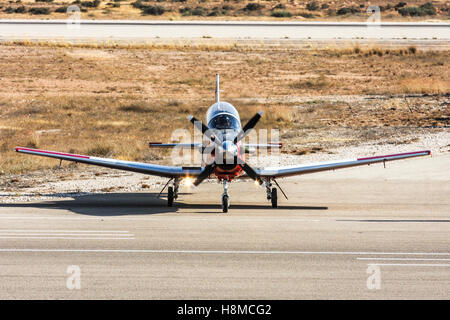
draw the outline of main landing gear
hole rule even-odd
[[[228,189],[229,185],[229,180],[223,180],[223,184],[224,192],[222,196],[222,209],[223,213],[227,213],[230,204],[229,203]]]
[[[168,187],[168,195],[167,199],[168,201],[167,203],[168,207],[172,207],[173,205],[174,199],[175,201],[178,197],[179,184],[179,180],[178,179],[174,179],[174,181],[173,186]]]
[[[274,186],[272,189],[272,183],[271,179],[264,179],[263,187],[265,185],[267,195],[267,199],[271,201],[272,208],[278,208],[278,190]],[[172,207],[174,202],[178,197],[179,183],[179,179],[175,178],[173,181],[172,185],[168,187],[167,199],[167,203],[168,207]],[[227,213],[230,206],[230,202],[229,198],[228,191],[230,180],[222,179],[223,186],[222,203],[222,212]],[[273,181],[280,190],[286,199],[288,199],[286,195],[281,188],[275,179],[272,179]],[[170,179],[161,191],[160,195],[167,186],[171,181]]]
[[[270,179],[266,179],[264,184],[266,189],[267,195],[267,199],[271,201],[272,208],[277,208],[278,206],[278,195],[277,188],[273,187],[272,189],[272,183]],[[222,195],[222,211],[223,213],[227,213],[230,205],[228,191],[228,189],[230,181],[224,179],[223,182],[223,187],[224,191]],[[287,198],[282,189],[280,188],[281,191],[286,198]],[[279,186],[275,180],[273,180],[278,187],[280,187]]]
[[[277,208],[277,202],[278,198],[277,194],[277,190],[276,188],[272,188],[272,184],[270,180],[268,179],[267,178],[265,185],[266,187],[267,199],[271,201],[272,207],[273,208]]]

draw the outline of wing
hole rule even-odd
[[[283,143],[279,143],[259,144],[247,144],[243,143],[242,146],[245,153],[255,153],[257,150],[262,149],[281,149],[283,145],[281,144]]]
[[[167,166],[152,164],[120,160],[73,154],[50,151],[19,147],[15,147],[16,152],[34,155],[49,157],[64,160],[111,168],[116,169],[135,172],[152,175],[170,178],[183,177],[193,177],[197,176],[202,172],[204,168],[198,167],[187,167]]]
[[[253,148],[267,149],[274,148],[278,148],[276,149],[282,148],[283,144],[281,143],[270,143],[268,144],[243,144],[244,147]]]
[[[200,149],[204,148],[203,144],[199,143],[170,143],[154,142],[150,142],[149,145],[150,148],[174,148],[193,149]]]
[[[323,171],[331,170],[364,165],[369,165],[374,163],[397,160],[414,157],[430,155],[431,151],[427,150],[425,151],[421,151],[388,155],[368,157],[347,160],[324,162],[314,163],[297,166],[283,167],[272,167],[256,169],[255,171],[262,177],[272,178],[283,177],[306,174]]]

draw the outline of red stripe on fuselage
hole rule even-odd
[[[368,160],[382,159],[383,158],[401,156],[417,154],[425,153],[429,154],[427,155],[431,154],[431,151],[427,150],[423,151],[413,152],[396,154],[389,155],[379,156],[360,158],[358,158],[357,161]]]
[[[23,151],[27,151],[45,154],[49,154],[65,156],[79,158],[85,159],[89,159],[90,158],[89,156],[79,155],[64,153],[49,151],[42,150],[36,149],[24,148],[20,147],[16,147],[16,152]]]

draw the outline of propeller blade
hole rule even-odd
[[[239,133],[234,140],[234,143],[236,143],[241,140],[250,133],[250,132],[256,125],[262,116],[263,112],[262,111],[258,111],[247,123],[242,129]]]
[[[188,119],[194,126],[195,127],[204,134],[205,132],[209,130],[209,128],[205,125],[201,121],[194,117],[195,116],[190,115],[189,117],[188,115]]]
[[[212,130],[201,121],[194,117],[195,116],[190,115],[189,117],[188,115],[188,119],[194,126],[196,128],[200,131],[201,131],[203,135],[204,135],[212,141],[217,142],[215,143],[221,144],[221,143],[220,139],[216,136]]]
[[[214,162],[213,164],[207,165],[203,171],[197,177],[193,184],[194,186],[198,186],[204,180],[214,171],[215,166]]]
[[[255,172],[253,168],[248,165],[248,164],[244,162],[245,163],[241,164],[240,165],[244,171],[245,172],[246,172],[248,176],[252,178],[253,180],[257,181],[260,186],[263,182],[260,176]]]

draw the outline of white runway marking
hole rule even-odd
[[[0,228],[0,233],[7,232],[67,232],[86,233],[127,233],[130,231],[125,231],[119,230],[121,231],[111,230],[42,230],[22,229],[7,229],[1,230]]]
[[[11,248],[0,248],[0,252],[80,252],[103,253],[140,253],[171,254],[175,253],[186,254],[243,254],[252,255],[256,254],[293,255],[415,255],[450,256],[450,253],[436,252],[352,252],[310,251],[249,251],[241,250],[243,251],[227,250],[167,250],[125,249],[55,249]]]
[[[101,233],[97,234],[91,233],[88,234],[84,233],[38,233],[40,232],[32,233],[18,233],[8,232],[6,233],[0,232],[0,237],[7,236],[51,236],[49,235],[58,236],[78,236],[82,237],[87,236],[111,236],[126,237],[133,236],[133,234],[127,234]]]
[[[444,259],[424,258],[357,258],[357,260],[376,260],[395,261],[450,261],[450,259]]]
[[[134,234],[127,232],[129,231],[97,230],[39,230],[11,229],[6,230],[0,230],[0,239],[59,239],[76,240],[74,239],[83,240],[123,240],[134,239]]]
[[[390,264],[376,263],[368,264],[368,265],[385,266],[415,266],[432,267],[450,267],[450,264],[406,264]]]
[[[0,236],[0,239],[59,239],[76,240],[74,239],[81,240],[128,240],[132,240],[136,238],[132,237],[128,237],[116,238],[110,237],[112,238],[106,237],[92,237],[94,238],[86,237],[49,237],[23,236]]]

